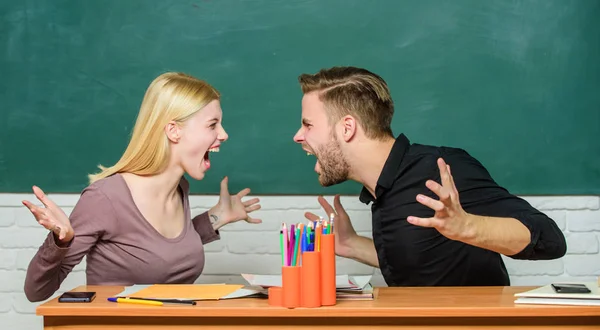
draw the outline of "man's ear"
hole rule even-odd
[[[174,121],[169,121],[165,127],[165,133],[167,137],[170,141],[174,143],[178,143],[181,137],[181,129],[178,124]]]
[[[351,115],[346,115],[341,119],[342,127],[342,134],[341,134],[345,142],[352,140],[355,136],[357,132],[357,123],[354,117],[350,116]]]

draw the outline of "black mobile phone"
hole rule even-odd
[[[589,288],[587,286],[583,284],[571,283],[555,283],[551,284],[552,287],[556,293],[589,293],[591,292]]]
[[[96,296],[96,292],[65,292],[59,297],[58,302],[69,303],[85,303],[92,302]]]

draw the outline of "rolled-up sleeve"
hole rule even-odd
[[[529,230],[531,234],[531,241],[523,250],[516,254],[508,257],[516,259],[539,260],[547,260],[560,258],[565,255],[567,248],[565,237],[562,232],[556,224],[555,221],[543,213],[536,210],[531,207],[531,212],[527,213],[522,212],[512,217],[523,223]]]
[[[203,244],[207,244],[216,240],[220,240],[220,235],[218,231],[215,230],[210,222],[208,211],[203,213],[198,215],[192,219],[193,225],[195,229],[199,234],[203,243]]]
[[[554,220],[531,205],[525,200],[508,192],[508,190],[500,186],[494,181],[489,173],[481,163],[463,151],[446,155],[445,157],[450,165],[459,193],[461,204],[466,212],[477,215],[509,218],[513,218],[524,224],[530,231],[530,243],[519,253],[507,256],[514,259],[541,260],[557,259],[565,256],[567,245],[564,235]]]

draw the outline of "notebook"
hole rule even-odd
[[[591,292],[589,293],[556,293],[550,284],[528,291],[517,293],[514,296],[518,299],[514,300],[516,304],[541,304],[564,305],[595,306],[600,306],[600,288],[596,282],[568,282],[571,283],[578,283],[586,285]]]

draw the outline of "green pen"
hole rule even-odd
[[[300,232],[298,228],[296,228],[295,233],[296,240],[293,252],[293,257],[292,266],[296,266],[297,255],[298,253],[298,249],[300,242],[299,232]]]

